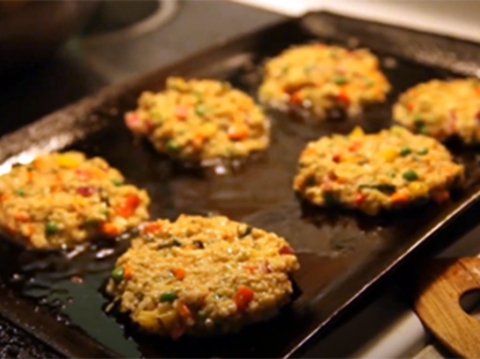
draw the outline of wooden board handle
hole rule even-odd
[[[464,358],[480,358],[480,321],[466,313],[460,305],[460,298],[466,293],[480,288],[480,258],[473,258],[449,259],[439,259],[433,260],[426,270],[420,277],[418,292],[415,302],[415,308],[416,312],[424,324],[435,336],[438,340],[454,353]]]

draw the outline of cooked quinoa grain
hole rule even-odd
[[[329,46],[321,44],[292,47],[266,63],[264,81],[259,90],[259,97],[261,102],[271,107],[285,110],[289,108],[303,107],[308,109],[321,118],[327,117],[330,111],[337,108],[344,109],[348,115],[353,116],[361,113],[363,106],[368,103],[383,102],[390,88],[388,81],[380,70],[377,58],[366,49],[350,50],[336,46]]]
[[[174,222],[160,220],[144,224],[139,237],[134,240],[131,247],[117,262],[107,289],[120,303],[121,311],[130,313],[131,319],[146,331],[175,338],[186,334],[198,336],[235,332],[245,325],[265,320],[277,314],[280,307],[289,301],[292,290],[289,274],[299,268],[296,256],[286,240],[278,236],[242,223],[232,221],[223,216],[207,217],[182,215]]]
[[[244,93],[231,87],[228,83],[211,80],[192,80],[188,81],[181,78],[172,77],[167,79],[166,90],[159,93],[144,92],[139,99],[137,109],[126,114],[125,119],[127,127],[135,133],[147,136],[159,152],[168,154],[172,157],[188,161],[199,162],[222,158],[243,158],[255,151],[263,150],[268,147],[270,135],[270,122],[259,107],[254,103],[253,99]]]
[[[97,157],[88,159],[81,152],[66,152],[64,153],[53,153],[39,156],[30,164],[14,166],[10,172],[0,177],[0,226],[7,234],[36,248],[65,248],[89,240],[98,235],[115,236],[129,228],[137,225],[148,217],[147,207],[149,203],[149,198],[146,192],[124,182],[122,174],[117,170],[109,166],[105,160]]]
[[[459,136],[466,144],[478,143],[480,139],[480,81],[476,79],[457,79],[448,81],[434,80],[414,86],[401,95],[398,101],[393,108],[394,119],[400,124],[413,131],[443,140],[453,136]]]
[[[460,183],[464,176],[464,166],[455,163],[446,148],[434,139],[420,135],[415,135],[401,127],[393,127],[375,134],[365,135],[361,129],[357,128],[347,136],[337,135],[322,138],[309,144],[300,156],[298,173],[294,181],[294,189],[305,198],[316,205],[325,206],[341,205],[345,207],[358,209],[370,215],[375,215],[382,209],[404,207],[419,200],[431,198],[440,202],[449,198],[449,188]]]

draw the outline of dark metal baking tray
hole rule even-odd
[[[480,178],[477,152],[453,142],[448,145],[458,160],[467,165],[468,183],[443,206],[430,204],[411,211],[387,214],[372,218],[350,212],[327,211],[303,205],[295,198],[291,186],[299,153],[307,142],[332,132],[346,133],[359,124],[369,133],[390,125],[390,106],[399,93],[414,84],[433,78],[472,75],[477,71],[480,47],[474,44],[326,13],[314,13],[301,18],[287,21],[204,51],[183,61],[125,84],[109,88],[0,139],[0,161],[5,164],[42,151],[76,149],[91,155],[100,155],[122,171],[130,182],[147,189],[152,199],[151,216],[173,218],[179,214],[217,212],[275,232],[287,238],[298,253],[302,269],[294,276],[296,295],[294,302],[283,309],[278,317],[266,323],[251,326],[236,335],[206,339],[183,338],[176,342],[143,334],[130,325],[124,315],[106,315],[103,308],[107,301],[101,292],[116,258],[128,246],[128,239],[116,245],[101,242],[68,260],[60,253],[27,252],[5,240],[0,243],[0,272],[3,288],[0,292],[0,312],[37,336],[68,357],[288,357],[294,355],[310,339],[363,293],[474,203],[480,195]],[[272,113],[273,125],[272,144],[268,151],[226,176],[215,175],[211,170],[185,169],[153,151],[146,143],[133,141],[122,120],[124,112],[135,107],[137,97],[143,90],[161,90],[166,76],[209,77],[229,80],[236,86],[254,95],[261,77],[258,64],[293,44],[309,42],[315,39],[329,43],[366,45],[378,55],[393,86],[388,103],[369,108],[363,117],[355,120],[340,119],[328,122],[301,122],[277,113]]]

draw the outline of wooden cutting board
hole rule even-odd
[[[415,300],[415,310],[424,324],[435,336],[439,341],[455,354],[463,358],[480,358],[480,320],[473,317],[466,313],[460,305],[460,298],[466,293],[480,288],[480,258],[468,258],[455,259],[436,259],[428,263],[425,271],[420,274],[418,290]]]

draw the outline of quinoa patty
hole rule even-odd
[[[14,166],[10,172],[0,176],[0,227],[7,234],[36,248],[66,248],[91,239],[99,234],[115,236],[129,228],[135,226],[148,217],[147,207],[149,203],[149,198],[146,192],[131,185],[124,184],[124,178],[118,170],[111,168],[105,160],[97,157],[88,160],[81,152],[67,152],[42,155],[29,164]]]
[[[367,103],[383,102],[390,87],[389,83],[380,70],[377,58],[366,49],[350,50],[336,46],[329,46],[322,44],[313,44],[294,47],[289,49],[267,62],[265,66],[265,76],[264,81],[259,90],[259,96],[261,103],[283,110],[290,108],[302,107],[310,110],[321,119],[327,117],[330,111],[337,108],[344,109],[348,116],[353,116],[362,112],[362,107]]]
[[[393,116],[395,121],[413,131],[428,135],[439,140],[444,140],[453,136],[461,138],[466,144],[478,143],[480,139],[480,83],[478,79],[469,78],[446,81],[434,80],[414,86],[402,94],[393,108]]]
[[[415,135],[401,127],[393,127],[375,134],[365,135],[361,129],[357,127],[349,136],[337,135],[323,137],[317,141],[309,143],[300,156],[298,173],[294,181],[294,189],[310,202],[322,206],[340,205],[350,208],[355,208],[374,216],[382,209],[404,207],[418,200],[432,198],[437,201],[443,201],[449,198],[449,189],[463,180],[464,170],[462,165],[454,163],[450,154],[444,146],[434,139],[420,135]]]
[[[246,157],[252,152],[262,150],[268,147],[270,135],[270,122],[261,110],[247,94],[232,88],[228,83],[211,80],[193,80],[187,81],[181,78],[172,77],[167,79],[166,90],[159,93],[145,92],[140,96],[137,109],[126,114],[125,119],[127,127],[136,134],[146,135],[158,151],[179,159],[195,162],[199,162],[222,158],[241,158]]]
[[[246,324],[266,320],[277,314],[280,307],[289,301],[293,289],[288,275],[299,267],[296,256],[286,240],[272,233],[230,220],[223,216],[207,217],[182,215],[174,222],[161,220],[144,224],[140,236],[134,240],[131,247],[117,262],[107,289],[120,303],[121,311],[130,313],[131,319],[148,332],[177,338],[184,334],[199,336],[235,332]]]

